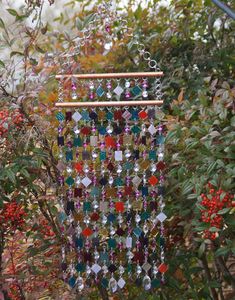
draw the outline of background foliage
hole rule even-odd
[[[123,293],[115,295],[115,299],[224,299],[231,299],[235,296],[234,263],[234,204],[235,150],[234,117],[235,101],[234,71],[235,61],[234,39],[235,23],[208,1],[162,1],[154,0],[142,6],[130,0],[119,11],[126,16],[129,26],[134,27],[139,40],[145,44],[147,49],[159,63],[165,74],[163,82],[165,105],[165,120],[168,128],[167,145],[167,214],[169,218],[167,225],[167,259],[169,266],[166,285],[161,289],[148,294],[129,285]],[[90,1],[67,1],[58,7],[58,3],[28,0],[19,8],[11,7],[9,1],[1,1],[0,36],[0,76],[1,83],[0,100],[0,149],[1,153],[0,168],[0,233],[1,237],[0,252],[1,289],[6,299],[108,299],[108,295],[101,290],[94,288],[79,296],[63,284],[59,267],[61,235],[57,219],[56,194],[57,161],[53,154],[54,145],[53,104],[57,98],[57,87],[53,76],[58,70],[58,66],[51,63],[47,53],[61,51],[74,44],[73,39],[88,25],[92,10]],[[93,39],[86,50],[88,59],[77,58],[83,70],[142,70],[147,65],[140,60],[130,38],[121,43],[116,42],[113,50],[104,57],[99,53],[100,45]],[[46,19],[45,6],[57,7],[58,15],[53,19]],[[210,221],[203,219],[203,215],[210,216]],[[92,2],[94,9],[98,2]]]

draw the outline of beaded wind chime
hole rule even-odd
[[[58,123],[58,146],[59,194],[60,212],[59,216],[65,242],[62,248],[62,267],[64,280],[74,289],[81,291],[87,286],[98,283],[112,292],[124,288],[126,282],[134,280],[137,285],[142,285],[146,291],[158,287],[164,283],[164,274],[167,270],[164,254],[164,222],[167,217],[164,212],[164,126],[161,122],[161,109],[158,107],[163,105],[160,78],[163,74],[149,55],[142,45],[138,45],[138,50],[148,62],[151,72],[125,73],[81,74],[62,74],[55,76],[59,81],[59,100],[56,104],[57,109],[56,116]],[[64,91],[64,82],[70,82],[70,96],[72,101],[64,102],[63,97]],[[80,96],[78,91],[85,88],[88,95],[79,101]]]

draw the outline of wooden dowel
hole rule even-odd
[[[141,100],[137,101],[133,100],[134,101],[110,101],[90,102],[59,102],[55,103],[55,106],[58,107],[64,108],[83,107],[114,107],[133,106],[160,106],[163,104],[163,100]]]
[[[163,72],[159,71],[160,72],[146,72],[126,73],[109,73],[89,74],[60,74],[55,76],[56,79],[66,78],[70,78],[85,79],[103,79],[122,78],[144,78],[155,77],[159,77],[163,76]]]

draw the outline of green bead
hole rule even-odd
[[[108,280],[106,278],[102,278],[101,283],[102,287],[106,289],[107,287],[108,289]]]
[[[74,148],[75,147],[81,147],[82,145],[82,141],[80,137],[75,137],[73,141]]]
[[[165,239],[162,237],[160,237],[159,242],[160,246],[163,247],[165,246]]]
[[[106,114],[106,119],[109,120],[113,120],[113,118],[114,116],[112,112],[108,111]]]
[[[140,132],[141,130],[139,126],[135,125],[131,128],[131,131],[135,134],[141,133]]]
[[[116,246],[116,240],[112,238],[111,237],[108,241],[108,244],[109,248],[114,248],[115,250]]]
[[[114,186],[123,186],[124,184],[122,178],[118,177],[116,178],[115,178],[114,182]]]
[[[124,170],[131,170],[133,165],[131,162],[128,162],[124,163]]]
[[[73,153],[70,149],[68,152],[67,150],[65,154],[66,158],[66,161],[70,161],[73,160]]]
[[[155,278],[154,278],[151,283],[151,285],[153,288],[157,288],[160,287],[161,283],[159,279]]]
[[[61,121],[65,120],[65,117],[63,113],[62,112],[58,112],[56,115],[56,119],[59,121]]]
[[[130,273],[132,272],[132,266],[133,265],[129,264],[127,266],[127,272]]]
[[[91,193],[89,194],[93,197],[96,196],[97,198],[100,194],[100,189],[98,187],[94,186],[91,188]]]
[[[144,211],[141,215],[141,219],[144,221],[149,219],[150,218],[150,214],[146,211]]]
[[[138,227],[136,227],[133,231],[133,232],[137,238],[139,238],[142,232],[142,230]]]
[[[76,266],[76,268],[77,272],[81,272],[81,273],[85,271],[85,265],[82,263],[78,263]]]
[[[82,119],[85,121],[90,121],[90,119],[89,112],[87,111],[83,111],[85,110],[81,111]]]
[[[134,94],[136,96],[140,94],[142,90],[138,85],[137,85],[133,87],[131,91],[133,95]]]
[[[100,154],[100,160],[105,160],[106,158],[106,152],[105,151],[101,151]]]
[[[108,263],[109,261],[109,259],[108,252],[101,252],[100,255],[100,259],[99,257],[100,262],[104,262]]]
[[[149,152],[149,159],[152,160],[156,161],[157,157],[156,152],[157,151],[151,150]]]
[[[66,179],[66,183],[70,186],[72,186],[74,184],[74,180],[71,176]]]
[[[89,202],[84,202],[83,207],[83,211],[86,212],[90,212],[91,210],[91,203]]]
[[[96,91],[96,94],[100,97],[102,97],[104,95],[104,91],[102,87],[100,86],[99,86]]]

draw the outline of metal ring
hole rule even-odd
[[[157,66],[157,62],[155,60],[151,59],[150,59],[148,63],[148,66],[151,68],[156,68]]]
[[[146,60],[151,60],[151,56],[150,52],[146,51],[145,51],[143,55],[143,58]]]
[[[140,52],[145,50],[145,45],[143,44],[138,44],[137,50],[140,51]]]

